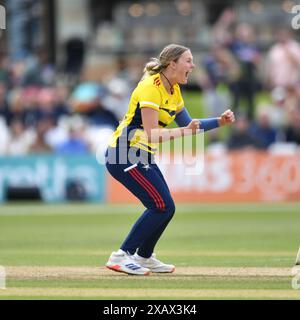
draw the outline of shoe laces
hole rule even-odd
[[[151,262],[157,264],[162,264],[162,262],[158,259],[156,258],[156,254],[154,253],[148,258],[138,257],[145,260],[146,261]]]
[[[134,260],[138,262],[140,261],[142,263],[143,261],[152,263],[161,264],[163,263],[158,259],[157,260],[156,255],[157,254],[153,253],[152,254],[149,258],[145,258],[138,255],[132,256]]]
[[[162,264],[162,263],[158,258],[157,260],[156,255],[154,252],[149,259],[151,259],[151,261],[155,261],[154,262]]]

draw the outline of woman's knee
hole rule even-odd
[[[160,213],[160,214],[164,214],[169,216],[171,217],[174,215],[175,211],[175,204],[172,198],[171,197],[167,199],[160,199],[163,200],[159,202],[159,205],[157,202],[145,203],[144,204],[147,209],[151,209],[156,211]]]
[[[175,204],[172,198],[171,198],[166,201],[165,200],[165,205],[163,211],[165,213],[172,217],[174,214],[176,209]]]

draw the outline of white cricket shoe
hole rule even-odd
[[[153,253],[151,257],[149,258],[145,258],[141,257],[136,253],[135,252],[134,258],[137,263],[143,267],[150,269],[151,272],[156,273],[171,273],[175,271],[175,266],[170,264],[166,264],[157,259],[155,254]]]
[[[149,275],[151,271],[147,268],[143,267],[135,261],[132,256],[123,251],[123,250],[119,249],[117,252],[112,252],[112,253],[107,263],[106,262],[106,267],[114,271],[121,272],[132,275]]]

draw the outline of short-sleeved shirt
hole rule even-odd
[[[109,144],[112,147],[116,147],[118,143],[122,142],[122,146],[127,143],[127,147],[136,147],[154,154],[157,148],[157,143],[151,143],[147,141],[147,138],[143,128],[141,113],[141,109],[145,107],[155,109],[158,113],[158,118],[159,128],[163,128],[170,124],[175,118],[177,113],[184,108],[184,102],[181,93],[180,88],[178,84],[174,85],[174,94],[169,94],[163,84],[159,73],[146,78],[139,83],[133,92],[129,104],[128,109],[123,119],[113,134]]]

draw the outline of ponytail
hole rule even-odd
[[[146,64],[143,71],[143,75],[142,79],[143,79],[149,76],[159,73],[165,68],[162,64],[158,58],[151,58],[149,62],[147,63]]]
[[[174,44],[170,44],[163,49],[159,56],[159,58],[151,58],[149,62],[144,67],[142,80],[149,76],[160,73],[162,71],[169,65],[171,61],[175,61],[176,62],[179,58],[185,51],[189,50],[189,48],[180,45]]]

